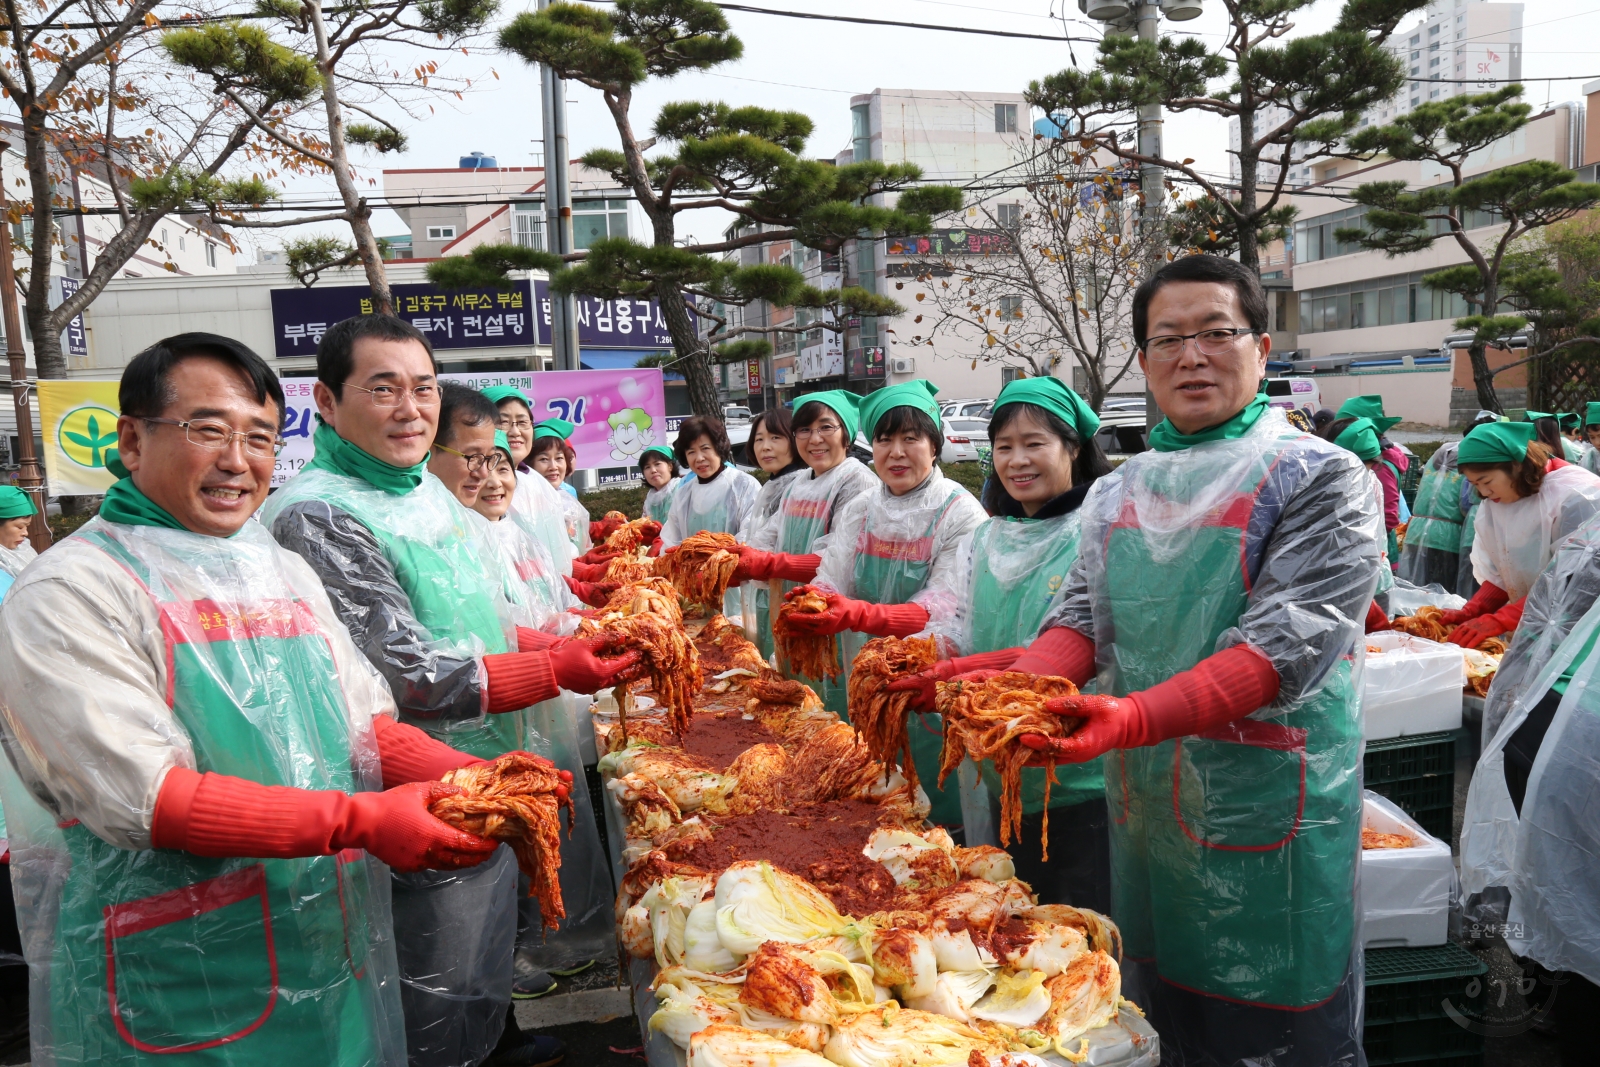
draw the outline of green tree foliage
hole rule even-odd
[[[1290,164],[1313,156],[1332,154],[1358,125],[1362,112],[1391,98],[1404,82],[1404,65],[1383,47],[1401,20],[1426,5],[1426,0],[1346,0],[1335,25],[1325,32],[1288,38],[1295,21],[1316,0],[1223,0],[1229,30],[1215,51],[1197,38],[1168,36],[1150,43],[1114,30],[1104,38],[1093,70],[1068,69],[1031,83],[1028,101],[1051,115],[1070,116],[1084,137],[1132,164],[1156,164],[1189,179],[1206,197],[1204,233],[1211,244],[1236,250],[1242,263],[1258,270],[1261,241],[1293,217],[1284,200]],[[1151,103],[1176,113],[1201,112],[1239,120],[1241,139],[1236,155],[1240,177],[1236,196],[1188,160],[1141,152],[1130,128],[1136,109]]]
[[[1440,184],[1411,190],[1404,181],[1368,182],[1354,189],[1351,198],[1367,207],[1363,226],[1339,229],[1335,237],[1395,256],[1422,251],[1448,238],[1468,257],[1468,262],[1425,275],[1424,285],[1464,297],[1474,313],[1455,322],[1458,329],[1475,331],[1469,351],[1479,403],[1485,409],[1501,411],[1486,353],[1487,346],[1527,326],[1530,317],[1517,308],[1556,295],[1550,277],[1531,272],[1525,262],[1514,289],[1507,286],[1508,256],[1520,238],[1567,219],[1600,201],[1600,185],[1575,181],[1575,173],[1551,161],[1536,159],[1469,176],[1470,157],[1526,125],[1531,108],[1520,101],[1522,86],[1512,84],[1495,91],[1423,103],[1389,124],[1360,131],[1349,139],[1348,152],[1359,157],[1428,162],[1441,168],[1449,178]],[[1502,223],[1486,236],[1471,237],[1491,222]]]
[[[548,63],[559,77],[599,90],[615,124],[621,149],[592,149],[581,160],[631,190],[650,222],[649,241],[603,239],[551,277],[556,291],[604,297],[657,297],[697,413],[718,413],[711,361],[752,348],[727,346],[786,328],[733,325],[718,309],[760,301],[815,310],[828,319],[826,328],[842,328],[844,316],[898,314],[895,302],[859,289],[816,291],[792,268],[767,265],[740,267],[713,254],[784,239],[833,252],[860,236],[898,236],[929,231],[933,215],[959,208],[962,195],[954,188],[920,185],[921,170],[911,165],[864,161],[838,166],[802,156],[813,125],[803,113],[710,102],[677,102],[661,108],[647,136],[636,129],[631,107],[634,89],[643,81],[711,67],[740,57],[743,47],[717,6],[704,0],[620,0],[611,11],[559,0],[543,10],[518,15],[500,32],[500,44],[530,63]],[[722,208],[758,225],[727,241],[678,245],[677,220],[686,211]],[[493,283],[491,276],[447,262],[430,267],[430,277]]]

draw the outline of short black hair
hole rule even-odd
[[[265,403],[269,398],[277,405],[280,426],[285,413],[285,398],[279,378],[262,358],[242,342],[220,335],[202,332],[189,332],[162,339],[136,355],[126,367],[119,385],[119,406],[122,415],[151,418],[159,417],[176,398],[170,379],[171,371],[185,359],[197,357],[214,358],[243,373],[251,382],[257,403]]]
[[[681,473],[679,466],[675,459],[658,451],[648,451],[641,454],[636,467],[642,474],[647,464],[653,461],[666,463],[670,466],[673,478],[679,477]]]
[[[732,450],[723,420],[715,416],[696,416],[688,417],[682,422],[672,447],[679,464],[687,468],[687,449],[702,436],[708,437],[723,464],[731,462]]]
[[[441,382],[440,407],[435,442],[447,446],[453,444],[458,425],[476,427],[488,423],[494,426],[498,415],[498,407],[481,392],[453,381]]]
[[[925,411],[906,405],[901,405],[889,409],[878,421],[873,434],[873,440],[905,433],[912,433],[927,439],[934,448],[936,458],[943,445],[942,429]]]
[[[431,344],[425,335],[408,322],[392,316],[374,314],[353,316],[336,323],[323,334],[317,350],[317,377],[332,393],[336,400],[342,400],[342,388],[353,369],[353,349],[357,341],[364,338],[392,341],[412,340],[420,343],[427,352],[435,374],[440,372]]]
[[[1069,423],[1044,407],[1026,402],[1007,403],[995,410],[987,428],[990,442],[1020,415],[1027,414],[1076,453],[1072,466],[1073,488],[1089,484],[1113,470],[1095,436],[1084,437]],[[1011,499],[998,477],[991,475],[984,483],[981,503],[991,515],[1004,514],[1006,501]]]
[[[1249,327],[1259,334],[1266,333],[1268,328],[1268,313],[1266,297],[1256,273],[1236,261],[1209,254],[1184,256],[1162,266],[1139,286],[1134,295],[1132,306],[1133,335],[1136,346],[1142,347],[1146,339],[1149,306],[1157,292],[1166,285],[1175,282],[1210,282],[1234,286]]]

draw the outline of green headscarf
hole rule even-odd
[[[1337,436],[1334,443],[1352,452],[1364,462],[1370,462],[1377,459],[1381,453],[1378,431],[1372,419],[1364,417],[1354,421]]]
[[[1374,394],[1354,397],[1343,403],[1336,413],[1338,417],[1370,418],[1380,436],[1403,419],[1399,417],[1385,417],[1382,396]]]
[[[1199,444],[1242,437],[1268,409],[1268,397],[1264,394],[1258,394],[1245,408],[1232,418],[1219,425],[1195,434],[1182,434],[1172,424],[1169,419],[1165,419],[1149,432],[1149,446],[1155,451],[1168,452],[1179,451]]]
[[[511,452],[507,435],[504,431],[496,430],[494,436],[494,447],[500,449],[505,452],[508,458],[511,458]]]
[[[1580,428],[1582,424],[1579,417],[1576,413],[1560,413],[1558,417],[1559,425],[1564,432],[1571,432]]]
[[[846,432],[846,443],[847,448],[855,440],[860,428],[860,411],[862,398],[857,394],[844,390],[829,390],[802,395],[795,398],[794,403],[796,412],[806,404],[815,401],[823,404],[833,411],[840,420]]]
[[[938,387],[928,380],[920,379],[885,387],[868,395],[860,402],[859,415],[862,427],[870,440],[874,437],[877,425],[881,418],[895,407],[907,406],[923,412],[931,418],[936,428],[941,424],[939,409],[933,398],[938,393]]]
[[[672,450],[666,446],[662,445],[653,445],[644,449],[641,453],[638,462],[642,465],[644,458],[653,453],[665,458],[669,463],[676,464],[676,457]]]
[[[0,520],[7,520],[37,514],[37,509],[27,493],[14,485],[0,486]]]
[[[391,495],[404,495],[420,485],[426,470],[426,459],[410,467],[397,467],[373,456],[342,438],[317,415],[317,427],[313,439],[315,454],[305,469],[321,469],[360,479]]]
[[[1529,443],[1535,439],[1535,427],[1531,421],[1516,423],[1490,423],[1473,427],[1463,438],[1457,454],[1458,464],[1493,464],[1507,462],[1519,462],[1526,458]]]
[[[1013,380],[1003,388],[992,407],[994,411],[1010,403],[1030,403],[1051,412],[1073,427],[1082,439],[1086,440],[1098,430],[1101,420],[1083,399],[1058,378],[1048,376]]]
[[[1585,425],[1595,425],[1600,424],[1600,402],[1588,402],[1586,408]]]
[[[1531,423],[1539,419],[1543,419],[1548,418],[1552,419],[1557,418],[1556,414],[1540,411],[1526,410],[1524,414],[1526,421]]]
[[[485,388],[480,392],[498,406],[502,402],[509,399],[515,399],[521,401],[531,413],[533,406],[533,401],[524,393],[515,387],[504,385],[494,385]]]
[[[553,418],[536,423],[533,436],[535,440],[550,437],[554,437],[564,440],[568,439],[576,428],[575,424],[563,419]]]

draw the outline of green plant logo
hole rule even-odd
[[[104,469],[107,451],[114,449],[117,439],[117,413],[97,404],[85,404],[73,409],[63,416],[58,427],[58,443],[61,450],[72,463],[91,469]]]

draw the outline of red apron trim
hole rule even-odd
[[[1281,1005],[1258,1001],[1253,1001],[1209,992],[1191,987],[1174,981],[1158,973],[1158,977],[1161,982],[1189,993],[1225,1002],[1263,1009],[1298,1013],[1321,1008],[1338,996],[1345,983],[1342,980],[1338,987],[1326,997],[1314,1003],[1302,1006]]]
[[[1262,845],[1227,845],[1208,841],[1196,835],[1183,818],[1180,802],[1181,768],[1183,738],[1176,739],[1174,751],[1172,806],[1174,816],[1186,837],[1201,847],[1222,851],[1247,852],[1263,852],[1279,850],[1296,837],[1303,820],[1306,796],[1307,758],[1304,746],[1305,730],[1282,727],[1260,723],[1269,729],[1265,735],[1268,742],[1282,742],[1285,735],[1300,734],[1298,743],[1287,746],[1277,743],[1258,743],[1246,739],[1247,731],[1240,730],[1238,737],[1220,736],[1206,738],[1216,740],[1290,751],[1299,751],[1299,775],[1297,808],[1292,826],[1285,836],[1276,842]],[[1209,733],[1221,734],[1221,729]],[[1279,731],[1282,735],[1276,735],[1271,731]]]
[[[932,536],[906,540],[892,540],[880,538],[869,532],[864,532],[858,543],[857,549],[861,554],[875,558],[894,561],[925,562],[931,561],[933,553],[934,540]]]
[[[1185,524],[1189,526],[1230,528],[1242,530],[1246,528],[1256,500],[1256,493],[1235,493],[1226,498],[1226,504],[1212,509],[1197,523]],[[1142,528],[1137,515],[1137,510],[1133,500],[1124,495],[1117,519],[1111,524],[1112,528]]]
[[[1196,736],[1209,740],[1239,743],[1259,747],[1288,751],[1305,751],[1308,729],[1301,727],[1292,727],[1248,718],[1244,718],[1221,725]]]
[[[249,1035],[265,1023],[277,1003],[279,978],[264,865],[259,864],[158,895],[104,907],[108,1005],[117,1031],[131,1046],[148,1053],[171,1053],[200,1051],[227,1044]],[[186,918],[191,918],[253,898],[260,898],[271,984],[266,1004],[259,1018],[237,1032],[217,1038],[175,1046],[157,1046],[134,1037],[118,1007],[114,939],[146,931]]]
[[[526,582],[544,576],[544,571],[541,565],[535,560],[522,560],[516,562],[516,570],[520,580]]]
[[[320,634],[321,626],[309,608],[299,600],[269,600],[253,603],[247,608],[227,607],[208,600],[163,602],[159,606],[172,641],[181,643],[241,640],[260,638],[288,638]]]
[[[786,517],[798,519],[825,519],[829,512],[829,501],[824,500],[794,500],[786,501],[784,508],[784,513]]]

